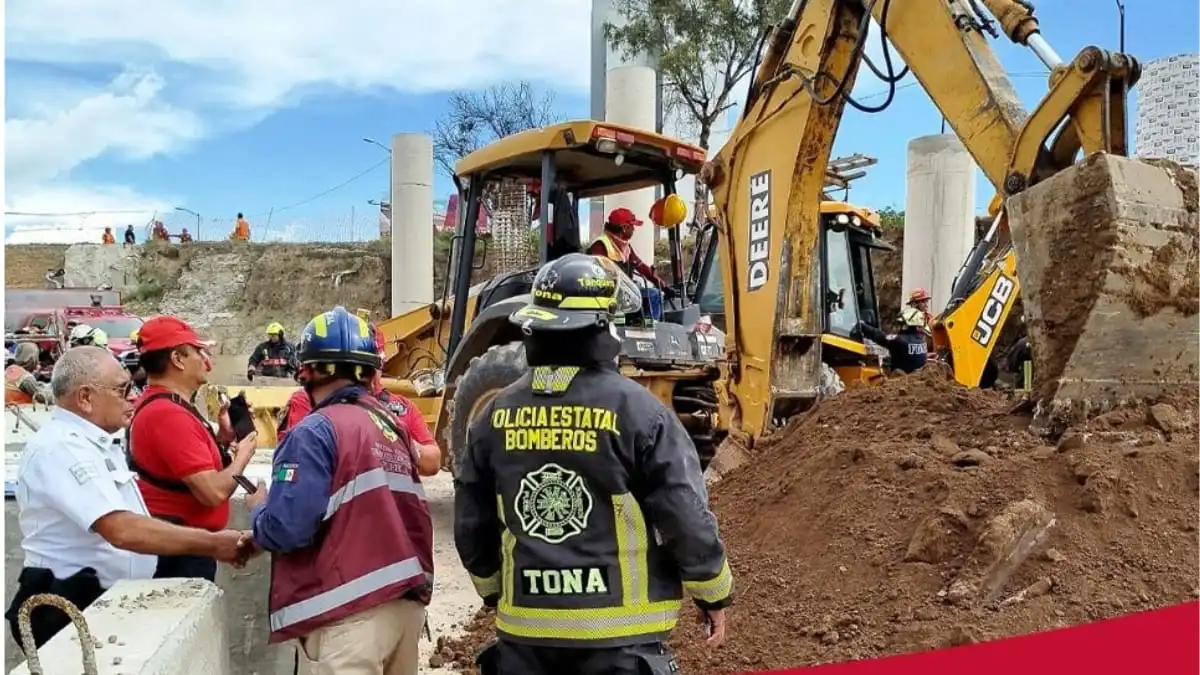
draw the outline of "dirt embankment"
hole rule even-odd
[[[47,287],[45,276],[47,270],[63,268],[68,245],[52,244],[6,245],[5,268],[5,287],[15,289],[43,289]]]
[[[749,461],[712,486],[711,495],[735,574],[738,600],[730,615],[729,644],[713,653],[704,648],[689,604],[671,641],[684,674],[709,675],[858,659],[944,647],[1073,625],[1190,600],[1198,595],[1198,518],[1197,403],[1195,391],[1146,407],[1120,409],[1089,421],[1052,442],[1027,433],[1027,419],[1009,414],[1010,402],[996,392],[962,389],[932,367],[912,376],[893,378],[880,387],[851,390],[825,403],[757,447]],[[464,640],[447,642],[441,658],[464,662],[491,632],[490,617],[479,617]]]

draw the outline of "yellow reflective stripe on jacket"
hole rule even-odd
[[[613,496],[614,518],[616,529],[619,564],[623,594],[623,607],[629,607],[649,603],[649,571],[647,559],[648,542],[646,525],[641,509],[633,495],[627,493]]]
[[[502,578],[501,605],[506,602],[511,603],[515,592],[514,586],[515,570],[515,556],[516,538],[509,529],[507,525],[503,500],[503,496],[498,494],[497,499],[498,514],[503,526],[501,531],[502,537],[501,550],[502,554],[501,569]]]
[[[684,588],[691,597],[702,602],[715,603],[726,599],[731,594],[733,586],[733,577],[726,559],[722,564],[720,571],[714,578],[703,581],[684,581]]]
[[[670,632],[676,625],[681,604],[680,600],[664,601],[633,606],[574,609],[543,609],[517,608],[502,600],[497,610],[496,621],[497,630],[518,637],[541,638],[583,641],[611,639],[639,635],[647,635]]]

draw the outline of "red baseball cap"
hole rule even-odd
[[[199,348],[206,348],[212,346],[213,342],[201,340],[197,333],[184,321],[174,316],[168,315],[154,316],[143,323],[139,331],[138,348],[139,352],[143,353],[173,348],[184,345],[189,345]]]
[[[617,226],[640,226],[644,223],[628,208],[620,207],[612,210],[608,217],[608,223]]]

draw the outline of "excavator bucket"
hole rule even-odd
[[[1200,350],[1198,268],[1197,172],[1166,161],[1145,161],[1098,153],[1007,200],[1006,207],[1017,259],[1033,363],[1035,419],[1050,430],[1087,413],[1100,412],[1122,401],[1149,398],[1184,387],[1196,390]]]

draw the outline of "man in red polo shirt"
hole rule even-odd
[[[138,484],[151,515],[170,522],[215,531],[225,529],[229,520],[229,499],[237,487],[234,477],[242,473],[256,451],[255,433],[232,445],[230,453],[223,449],[234,437],[227,413],[222,412],[219,432],[215,433],[191,403],[196,393],[206,381],[212,364],[205,344],[187,323],[173,316],[155,316],[141,326],[137,344],[148,383],[137,403],[128,431],[130,467],[139,474]],[[216,578],[216,559],[195,556],[163,556],[159,560],[156,578],[187,577]]]

